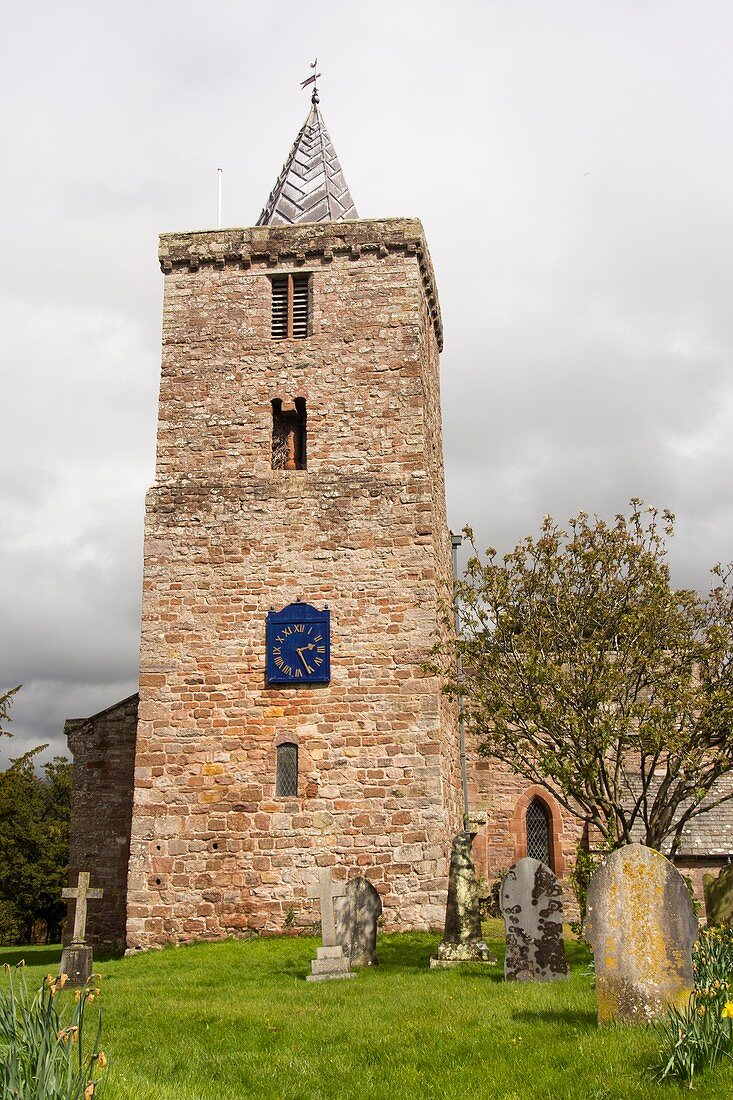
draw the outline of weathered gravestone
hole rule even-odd
[[[565,979],[568,972],[567,962],[562,932],[563,918],[563,898],[560,884],[550,868],[534,858],[526,857],[516,862],[503,877],[499,894],[501,911],[504,919],[506,934],[505,979],[523,981],[538,980],[543,981]]]
[[[319,900],[321,913],[322,947],[317,949],[317,959],[311,962],[312,973],[306,976],[306,981],[352,978],[357,976],[350,971],[350,962],[341,945],[336,942],[334,916],[334,899],[345,895],[345,885],[341,883],[332,883],[330,868],[322,868],[319,873],[319,886],[308,888],[308,897]]]
[[[586,935],[594,954],[599,1024],[615,1020],[646,1023],[664,1014],[670,1006],[685,1007],[693,987],[692,950],[697,934],[697,923],[690,894],[682,877],[670,862],[656,850],[634,843],[613,851],[593,876],[588,889]]]
[[[63,899],[76,899],[74,926],[71,944],[63,949],[59,973],[66,974],[70,985],[80,986],[86,984],[92,974],[93,962],[92,948],[85,943],[87,908],[87,901],[101,899],[103,895],[103,889],[89,889],[90,872],[80,871],[78,877],[78,884],[76,888],[63,888],[62,893]]]
[[[703,876],[703,884],[706,915],[708,924],[717,926],[724,925],[733,926],[733,865],[726,865],[717,877],[707,874]]]
[[[472,857],[472,842],[475,835],[464,830],[455,837],[452,845],[444,935],[436,954],[430,961],[430,968],[449,968],[468,962],[496,963],[496,959],[482,938],[479,897],[479,892]]]
[[[382,910],[381,898],[375,887],[365,877],[356,877],[347,882],[345,895],[335,900],[335,938],[337,943],[341,945],[352,966],[369,966],[378,964],[376,951],[377,922]]]

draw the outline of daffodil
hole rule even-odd
[[[727,1001],[722,1011],[721,1018],[726,1018],[733,1019],[733,1001]]]

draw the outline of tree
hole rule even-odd
[[[665,539],[672,536],[674,517],[633,499],[629,516],[618,515],[612,525],[580,513],[564,532],[547,516],[538,538],[528,537],[499,561],[493,548],[481,560],[469,528],[466,532],[474,551],[456,591],[458,663],[441,642],[436,648],[436,665],[446,677],[446,691],[461,699],[468,730],[478,738],[480,754],[500,760],[518,774],[550,791],[560,804],[600,833],[608,846],[620,846],[635,838],[676,855],[686,823],[733,796],[733,787],[713,788],[733,767],[733,567],[714,567],[710,596],[671,588]]]
[[[71,764],[65,758],[57,756],[43,766],[42,775],[37,774],[35,757],[47,746],[42,745],[11,761],[7,769],[0,773],[0,921],[8,932],[29,943],[34,922],[43,920],[53,938],[58,936],[66,908],[61,899],[61,891],[66,882],[71,794]],[[2,720],[9,721],[9,704],[17,688],[0,697],[0,731],[9,735],[1,726]]]
[[[4,723],[11,721],[9,714],[9,710],[12,698],[20,689],[20,685],[0,695],[0,735],[7,736],[12,736],[9,730],[4,727]]]

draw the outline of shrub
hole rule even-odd
[[[98,996],[98,990],[89,985],[75,992],[73,999],[62,991],[67,976],[55,979],[49,974],[35,993],[29,993],[23,973],[15,979],[7,963],[4,969],[9,975],[9,988],[0,992],[0,1096],[22,1100],[88,1100],[96,1094],[98,1081],[97,1072],[103,1069],[108,1060],[99,1045],[101,1036],[101,1011],[97,1017],[97,1024],[91,1044],[85,1034],[86,1007]]]
[[[656,1075],[659,1080],[669,1078],[682,1081],[691,1087],[694,1076],[724,1057],[733,1057],[733,1003],[731,989],[733,982],[733,929],[712,927],[702,931],[693,951],[695,986],[687,1006],[683,1009],[671,1008],[666,1019],[657,1025],[662,1043]]]
[[[576,851],[576,858],[568,877],[578,906],[579,920],[573,920],[569,922],[571,930],[578,939],[583,939],[587,914],[587,895],[590,882],[595,872],[600,866],[610,849],[604,846],[601,850],[590,851],[582,840]]]

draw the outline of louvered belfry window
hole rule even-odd
[[[298,745],[286,742],[277,747],[276,795],[282,797],[297,797],[298,775]]]
[[[534,798],[528,806],[526,814],[526,855],[531,857],[551,867],[550,821],[548,810],[540,799]]]
[[[309,274],[286,274],[271,277],[272,291],[272,321],[271,334],[274,339],[301,339],[307,337],[309,324]]]

